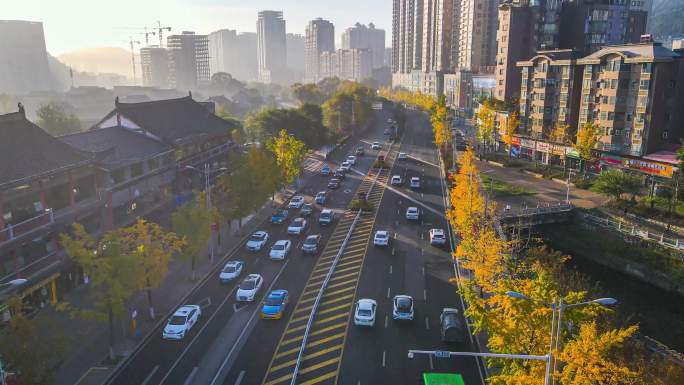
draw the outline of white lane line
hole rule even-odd
[[[393,272],[393,267],[391,264],[389,267],[389,274],[392,274]]]
[[[148,383],[151,379],[156,373],[159,369],[159,365],[156,365],[152,370],[147,376],[143,382],[142,385],[147,385]]]
[[[424,249],[421,248],[421,256],[424,256]],[[424,267],[423,270],[424,272]]]
[[[428,355],[429,359],[429,364],[431,372],[433,369],[434,371],[434,367],[432,355],[430,355],[432,354]]]
[[[429,321],[429,319],[426,315],[425,320],[425,326],[426,330],[430,330]]]
[[[214,378],[211,383],[211,385],[215,385],[219,378],[221,373],[231,357],[235,350],[240,344],[240,342],[246,333],[249,329],[248,325],[252,323],[254,318],[258,312],[259,308],[257,307],[248,321],[238,338],[235,342],[222,363],[217,372]],[[267,290],[263,293],[262,300],[266,293],[270,292],[282,273],[289,262],[287,259],[278,273],[274,278],[271,284]]]
[[[424,239],[424,233],[421,233],[421,239]]]
[[[382,367],[386,367],[386,351],[383,351],[382,362]]]
[[[423,265],[422,269],[422,273],[424,277],[425,275],[425,268]]]
[[[385,316],[385,320],[384,327],[387,328],[388,326],[388,315]]]
[[[423,291],[423,297],[425,302],[427,302],[427,293],[425,288]]]
[[[395,254],[395,250],[396,249],[392,248],[392,252],[391,253],[393,257]]]
[[[240,385],[243,379],[246,372],[243,369],[239,374],[234,385]]]
[[[198,367],[194,367],[187,379],[184,381],[183,385],[190,385],[194,379],[195,376],[198,370]]]
[[[390,289],[388,286],[387,291],[387,298],[390,298]]]
[[[425,198],[424,197],[424,195],[422,192],[421,194],[421,199]]]
[[[400,215],[400,209],[397,210],[397,215]]]

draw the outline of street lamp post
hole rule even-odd
[[[546,376],[551,378],[551,384],[555,384],[555,380],[554,376],[557,368],[557,361],[554,356],[553,352],[560,352],[562,341],[561,335],[562,327],[562,320],[563,312],[567,309],[584,306],[592,304],[598,304],[604,306],[610,306],[615,304],[619,301],[613,298],[601,298],[574,304],[566,304],[561,297],[560,299],[554,299],[553,304],[543,304],[553,309],[552,317],[550,349],[548,354],[549,360]],[[510,297],[539,303],[540,302],[521,293],[513,291],[509,291],[505,293]]]
[[[212,170],[209,163],[205,163],[203,172],[195,167],[190,165],[186,165],[184,169],[192,170],[197,172],[204,176],[205,182],[206,206],[207,211],[211,215],[212,211],[211,192],[211,187],[210,178],[211,172],[223,172],[227,170],[226,168],[219,168]],[[209,243],[210,262],[213,264],[214,260],[214,226],[213,219],[212,217],[211,233],[211,237]]]

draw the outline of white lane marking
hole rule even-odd
[[[387,291],[387,298],[390,298],[390,289],[388,286]]]
[[[394,239],[397,239],[397,234],[395,231],[394,235]]]
[[[423,265],[422,269],[422,273],[424,277],[425,275],[425,268]]]
[[[243,369],[239,374],[234,385],[240,385],[243,379],[246,372]]]
[[[396,249],[392,248],[392,252],[391,253],[393,257],[395,254],[395,250]]]
[[[222,371],[237,347],[238,347],[240,342],[249,328],[247,326],[252,323],[254,318],[258,312],[258,307],[257,307],[250,318],[245,327],[232,347],[228,354],[225,358],[218,370],[214,378],[211,383],[211,385],[215,385]],[[270,292],[282,273],[289,262],[289,259],[283,265],[278,273],[274,278],[272,282],[267,291],[264,292],[264,296],[269,292]]]
[[[154,375],[155,375],[159,368],[159,365],[156,365],[152,370],[147,376],[143,382],[142,385],[147,385],[148,383]]]
[[[425,320],[425,326],[426,330],[430,330],[429,321],[428,317],[426,315]]]
[[[425,288],[423,291],[423,293],[424,301],[427,302],[427,293]]]
[[[382,362],[382,367],[386,367],[386,351],[383,351]]]
[[[389,274],[392,274],[393,272],[393,267],[394,266],[390,265],[389,270]]]
[[[421,239],[424,239],[424,233],[421,233]]]
[[[430,355],[432,354],[428,355],[429,359],[429,364],[431,372],[433,369],[434,371],[434,367],[432,355]]]
[[[211,306],[212,302],[210,297],[206,297],[198,302],[198,306],[199,305],[201,309],[205,309]]]
[[[424,195],[422,192],[421,194],[421,199],[425,198],[424,197]]]
[[[398,209],[397,212],[398,215],[400,215],[400,209]]]
[[[236,313],[242,310],[248,306],[248,304],[240,303],[234,303],[233,306],[234,313]]]
[[[421,256],[424,256],[424,249],[421,248]],[[423,267],[423,271],[424,273],[424,269]]]
[[[386,315],[385,317],[385,321],[384,325],[386,329],[388,326],[388,315]]]
[[[194,367],[187,379],[184,381],[183,385],[188,385],[192,384],[192,382],[198,370],[198,367]]]

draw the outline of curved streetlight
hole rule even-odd
[[[8,286],[11,287],[15,287],[20,286],[28,282],[28,280],[27,279],[19,278],[7,282],[5,283],[0,284],[0,287],[4,287]]]

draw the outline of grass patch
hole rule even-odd
[[[534,195],[535,192],[524,187],[518,186],[499,180],[488,175],[481,175],[483,187],[486,191],[491,191],[495,197],[500,196],[511,196],[530,195]]]
[[[663,197],[658,197],[652,198],[648,197],[644,197],[635,202],[628,200],[610,201],[605,205],[617,211],[632,213],[640,217],[654,219],[663,222],[673,224],[679,226],[684,226],[684,203],[680,202],[673,209],[673,213],[669,214],[669,198]],[[653,207],[650,206],[652,202]]]

